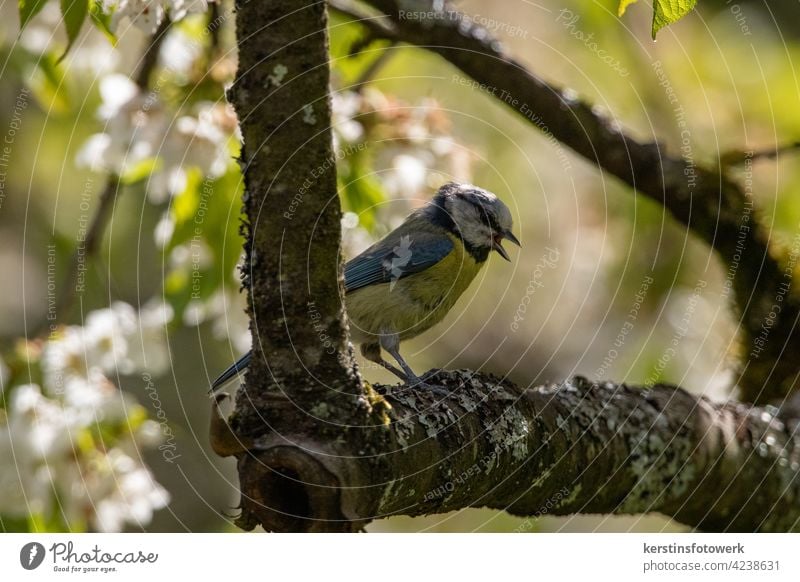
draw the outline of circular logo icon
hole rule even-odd
[[[45,549],[43,545],[37,542],[30,542],[23,546],[20,552],[20,562],[23,568],[27,570],[33,570],[40,566],[45,557]]]

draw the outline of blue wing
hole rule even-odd
[[[344,270],[345,291],[350,292],[371,285],[391,282],[425,270],[442,260],[453,250],[453,242],[446,234],[437,232],[419,231],[412,234],[404,234],[401,227],[347,263]]]

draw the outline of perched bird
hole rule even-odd
[[[415,337],[441,321],[475,277],[493,249],[510,262],[509,256],[500,243],[506,239],[519,246],[519,242],[512,232],[512,218],[508,207],[492,193],[473,185],[450,182],[441,187],[430,202],[410,214],[400,226],[346,264],[344,271],[345,299],[352,339],[359,344],[363,357],[387,369],[409,384],[425,384],[399,354],[400,341]],[[249,352],[219,376],[212,386],[213,391],[235,376],[249,365],[253,352]],[[401,370],[382,358],[381,347],[398,362]]]

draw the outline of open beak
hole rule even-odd
[[[506,260],[510,262],[511,260],[506,250],[502,247],[501,243],[503,239],[507,239],[514,244],[521,247],[521,245],[519,241],[509,229],[501,233],[496,234],[493,238],[492,248]]]

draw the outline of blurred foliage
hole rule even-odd
[[[242,252],[243,239],[239,231],[238,215],[243,188],[243,184],[237,165],[231,164],[227,173],[216,179],[204,179],[198,171],[193,171],[189,175],[185,189],[174,197],[169,209],[175,225],[173,234],[164,249],[165,253],[173,252],[182,246],[188,247],[195,256],[194,266],[189,269],[176,269],[170,272],[164,282],[165,296],[181,319],[190,299],[209,300],[236,271]]]

